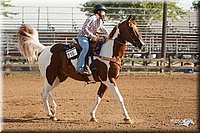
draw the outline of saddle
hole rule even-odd
[[[91,41],[90,39],[89,43],[89,47],[88,56],[99,55],[100,53],[101,48],[104,42],[105,44],[105,41],[104,40],[100,40],[97,42]],[[79,47],[82,51],[82,49],[79,43],[77,38],[74,38],[73,41],[73,45],[78,45],[79,46],[78,49]]]
[[[90,67],[89,64],[89,59],[90,57],[92,62],[94,61],[93,56],[101,54],[100,53],[100,51],[103,44],[104,44],[106,40],[102,38],[103,39],[101,39],[97,42],[95,42],[89,41],[89,49],[85,59],[85,62],[86,66],[84,67],[88,67],[89,66],[92,71],[92,73],[93,77],[97,77],[96,74],[96,69],[93,65],[93,63],[91,63]],[[65,49],[67,57],[70,61],[70,59],[74,59],[78,58],[82,49],[82,48],[79,43],[77,38],[73,38],[72,41],[72,43],[65,46]],[[95,79],[96,81],[99,79]]]
[[[74,59],[78,58],[79,55],[82,49],[82,48],[79,43],[77,38],[73,38],[72,41],[72,43],[67,45],[66,44],[65,51],[66,49],[66,54],[70,56],[67,56],[69,60],[70,59]],[[105,39],[101,39],[97,42],[89,41],[89,48],[88,52],[86,56],[86,62],[89,62],[87,61],[89,57],[91,57],[95,55],[99,55],[100,53],[101,48],[104,43],[105,43]],[[74,54],[73,52],[69,53],[71,52],[69,51],[74,51]],[[75,48],[76,50],[78,52],[75,52]]]

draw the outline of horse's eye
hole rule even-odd
[[[135,33],[131,32],[131,36],[134,36],[134,34]]]

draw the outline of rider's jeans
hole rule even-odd
[[[87,37],[82,36],[78,36],[78,40],[80,45],[82,48],[82,50],[79,56],[77,64],[77,69],[75,70],[79,71],[84,69],[85,62],[85,58],[89,49],[89,42]]]

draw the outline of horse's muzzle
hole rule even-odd
[[[141,50],[145,44],[144,43],[142,40],[136,40],[138,41],[134,40],[133,39],[133,43],[136,48],[136,49]]]

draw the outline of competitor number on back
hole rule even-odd
[[[69,59],[77,55],[77,52],[75,47],[71,48],[73,49],[66,50],[66,54],[68,59]]]

